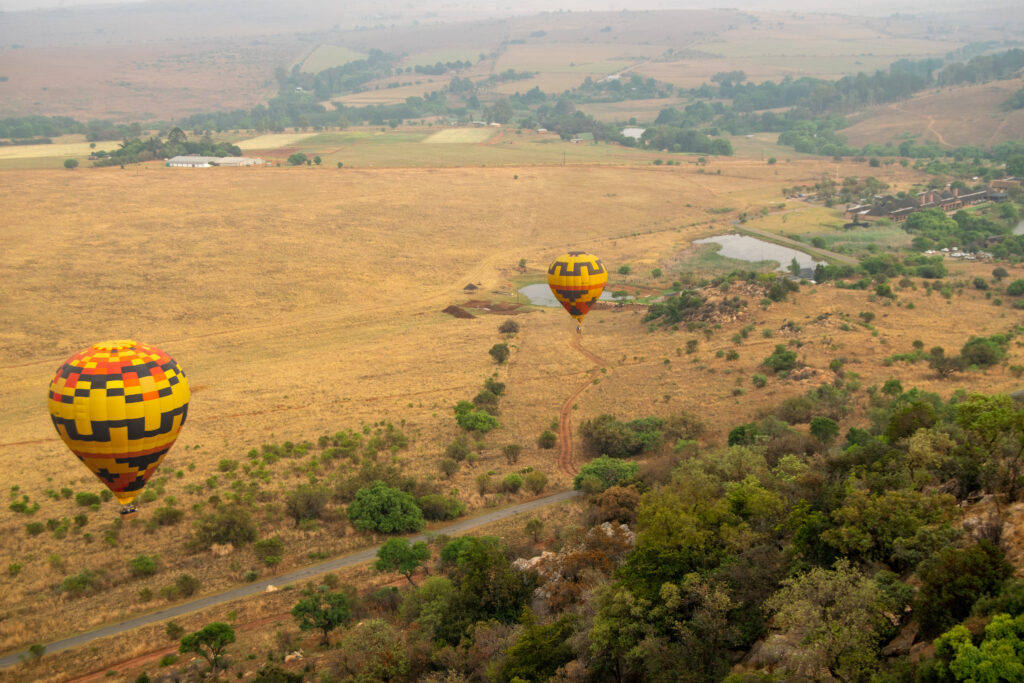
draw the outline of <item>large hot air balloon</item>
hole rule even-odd
[[[54,426],[67,446],[115,495],[122,504],[122,515],[135,511],[132,501],[144,486],[176,439],[186,419],[190,393],[186,376],[171,357],[156,347],[130,340],[118,340],[96,344],[72,356],[61,365],[50,385],[48,406]]]
[[[555,259],[548,268],[548,283],[555,297],[571,315],[580,323],[593,305],[599,298],[607,281],[607,272],[601,261],[595,256],[582,252],[570,252]]]

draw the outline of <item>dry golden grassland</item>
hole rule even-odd
[[[1024,78],[953,88],[947,88],[919,93],[907,101],[866,111],[863,120],[841,131],[852,145],[875,144],[892,141],[898,144],[909,136],[919,143],[934,141],[947,148],[965,145],[994,146],[1002,142],[1024,138],[1024,110],[1004,111],[1001,106],[1024,85]]]
[[[102,541],[116,514],[112,503],[89,515],[83,534],[26,536],[25,522],[72,517],[85,509],[45,496],[45,490],[97,491],[100,487],[57,439],[46,412],[46,387],[56,367],[69,354],[106,337],[133,337],[164,348],[186,369],[194,391],[188,423],[157,476],[185,510],[224,490],[208,483],[223,458],[246,462],[245,452],[264,443],[303,440],[384,420],[400,424],[413,442],[395,458],[412,475],[435,480],[444,448],[457,434],[450,406],[473,397],[491,372],[507,385],[499,430],[487,435],[480,457],[443,484],[475,508],[504,501],[504,494],[477,495],[474,478],[490,470],[496,480],[525,466],[545,471],[554,489],[570,485],[553,452],[534,445],[578,387],[587,385],[572,407],[576,467],[581,463],[578,422],[606,411],[627,418],[689,410],[708,422],[712,441],[759,411],[831,378],[829,360],[844,356],[866,387],[892,377],[946,395],[957,389],[1014,390],[1017,380],[1003,368],[938,383],[923,365],[884,367],[884,357],[909,350],[913,339],[957,351],[969,334],[1004,332],[1018,320],[1008,307],[997,308],[971,288],[949,301],[921,289],[902,291],[897,305],[868,301],[868,293],[817,286],[762,311],[756,301],[688,356],[681,350],[693,333],[647,329],[638,312],[624,309],[596,310],[586,319],[583,346],[602,360],[601,369],[571,346],[575,324],[559,309],[522,309],[510,363],[498,368],[487,353],[505,314],[456,320],[440,310],[465,301],[464,285],[479,284],[479,297],[511,303],[514,280],[542,280],[549,259],[569,249],[584,248],[600,255],[613,273],[608,287],[668,287],[698,238],[728,227],[729,216],[710,215],[706,209],[727,206],[753,211],[780,201],[780,186],[812,182],[824,172],[858,173],[862,166],[802,161],[783,164],[716,158],[702,174],[693,166],[590,166],[452,169],[171,169],[151,164],[143,170],[2,171],[0,199],[8,218],[2,228],[0,303],[0,479],[42,506],[32,517],[0,509],[0,555],[24,566],[16,577],[0,571],[4,621],[0,622],[0,652],[63,636],[164,604],[141,601],[140,588],[157,592],[183,571],[199,577],[204,594],[236,584],[250,567],[268,573],[246,549],[221,558],[180,553],[188,524],[146,531],[152,503],[123,528],[114,548]],[[268,517],[260,534],[282,536],[287,551],[275,573],[308,563],[308,552],[335,554],[368,543],[335,518],[314,532],[278,518]],[[774,380],[759,391],[749,381],[773,346],[799,337],[801,358],[819,373],[805,382]],[[86,568],[105,571],[105,589],[96,596],[68,599],[56,589],[63,579]],[[280,461],[265,489],[285,491],[308,479],[303,463]],[[150,579],[130,579],[125,563],[139,553],[159,554],[164,568]],[[756,326],[731,362],[715,356],[745,324]],[[504,443],[522,443],[522,459],[510,467],[500,453]],[[855,323],[860,311],[876,312],[875,332]],[[966,275],[987,275],[992,266],[974,265]],[[787,320],[804,327],[798,335],[782,331]],[[1022,349],[1013,347],[1009,363],[1021,363]],[[656,266],[666,274],[659,282],[647,276]],[[616,274],[622,263],[633,267],[629,277]]]

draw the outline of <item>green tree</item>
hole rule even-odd
[[[601,456],[581,467],[579,472],[574,479],[573,484],[575,490],[582,490],[588,479],[596,482],[594,493],[603,491],[611,486],[615,486],[636,476],[640,466],[636,463],[606,456]]]
[[[316,155],[313,159],[313,163],[319,166],[322,162],[322,158],[318,155]]]
[[[826,417],[819,416],[812,419],[810,423],[810,433],[826,445],[831,443],[839,434],[839,427],[836,422]]]
[[[323,585],[316,588],[307,588],[303,591],[301,600],[292,607],[291,614],[299,624],[300,631],[320,630],[322,634],[322,645],[329,645],[329,636],[330,632],[347,623],[351,617],[351,611],[348,599],[343,592],[331,592],[327,585]]]
[[[71,170],[75,170],[79,165],[79,161],[76,159],[67,159],[63,163],[65,169]]]
[[[516,643],[505,652],[505,658],[501,667],[499,680],[504,682],[519,681],[546,681],[555,675],[556,671],[575,657],[569,641],[574,632],[577,618],[567,614],[552,622],[544,625],[538,624],[529,608],[524,608],[522,622],[524,626],[523,630]]]
[[[459,401],[454,408],[456,422],[463,429],[468,431],[485,433],[499,427],[498,419],[485,410],[474,410],[475,406],[470,401]]]
[[[938,676],[936,680],[950,681],[983,682],[1019,681],[1024,680],[1024,614],[1013,617],[1007,614],[996,614],[985,627],[983,640],[976,645],[970,631],[962,624],[955,626],[935,640],[935,672]]]
[[[294,166],[298,166],[305,165],[308,160],[307,156],[301,152],[297,152],[290,155],[287,160],[287,163]]]
[[[200,655],[209,663],[211,670],[216,671],[219,666],[219,657],[226,647],[237,640],[232,626],[222,622],[214,622],[207,625],[197,632],[184,636],[180,641],[179,653],[194,653]]]
[[[935,634],[968,616],[973,605],[980,597],[996,594],[1005,580],[1013,574],[1014,568],[1005,558],[1003,550],[985,539],[965,548],[947,547],[941,549],[932,557],[922,562],[917,571],[921,582],[916,601],[915,610],[925,634]]]
[[[890,630],[885,613],[891,609],[878,585],[844,560],[839,561],[833,569],[814,568],[801,576],[783,581],[783,587],[764,604],[774,616],[774,625],[785,635],[790,647],[780,648],[780,668],[784,673],[815,679],[824,671],[839,680],[867,680],[878,667],[878,649],[880,638]]]
[[[371,487],[359,489],[348,509],[348,517],[353,526],[362,531],[375,531],[385,533],[402,533],[421,530],[425,525],[422,512],[415,502],[413,496],[398,489],[387,486],[384,482],[377,480]]]
[[[405,680],[411,666],[408,650],[403,633],[383,619],[366,619],[345,633],[338,644],[338,649],[341,653],[341,667],[346,675],[343,680],[366,682]]]
[[[414,588],[416,584],[412,578],[412,574],[430,558],[430,551],[426,543],[422,541],[411,544],[409,540],[404,538],[390,538],[378,549],[376,561],[374,567],[379,572],[397,572],[403,575]]]
[[[254,541],[258,536],[258,529],[248,508],[240,504],[221,505],[214,511],[203,515],[195,521],[192,535],[187,543],[191,550],[202,550],[209,549],[212,544],[231,544],[238,546]]]
[[[302,484],[286,496],[285,507],[288,516],[292,517],[297,527],[303,520],[322,518],[330,495],[329,489],[321,485],[311,484]]]

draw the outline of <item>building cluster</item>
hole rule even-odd
[[[871,204],[855,204],[847,207],[846,216],[855,222],[871,222],[885,218],[897,223],[902,223],[911,213],[936,207],[947,213],[952,213],[964,207],[987,201],[1007,201],[1007,193],[1001,188],[994,187],[997,181],[993,181],[993,186],[975,190],[960,190],[956,188],[948,188],[941,190],[925,190],[915,196],[897,197],[890,195],[875,195]]]

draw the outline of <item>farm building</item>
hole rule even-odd
[[[244,166],[261,165],[264,163],[262,159],[243,157],[219,157],[195,155],[180,155],[167,160],[166,166],[171,167],[179,167],[206,168],[214,166]]]

